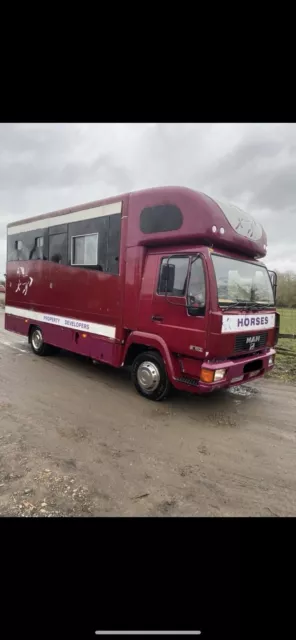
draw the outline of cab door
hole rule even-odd
[[[141,328],[150,333],[155,333],[163,338],[172,352],[190,356],[204,355],[206,348],[208,297],[206,283],[206,266],[201,255],[154,255],[148,256],[143,278],[140,305],[140,309],[146,313],[140,313],[141,321]],[[149,298],[148,303],[148,291],[150,287]]]

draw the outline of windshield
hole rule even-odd
[[[267,306],[274,306],[274,297],[272,287],[267,269],[263,266],[218,255],[212,255],[212,259],[214,266],[217,284],[218,298],[218,302],[220,306],[228,306],[233,304],[236,306],[242,305]]]

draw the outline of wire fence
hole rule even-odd
[[[278,311],[280,314],[280,337],[294,339],[296,339],[296,309],[286,308],[279,308]]]

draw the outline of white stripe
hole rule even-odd
[[[9,227],[7,229],[7,234],[12,235],[27,231],[42,229],[58,225],[69,223],[106,216],[115,215],[121,213],[122,202],[118,202],[87,209],[86,209],[57,216],[45,218],[40,220],[37,219],[29,222],[23,222],[18,225]]]
[[[23,353],[27,353],[27,350],[22,349],[16,346],[17,345],[13,345],[9,342],[5,341],[3,343],[4,345],[9,347],[13,349],[15,349]]]
[[[94,323],[73,318],[58,316],[48,313],[42,313],[27,309],[7,306],[5,308],[5,314],[11,315],[35,321],[47,323],[58,326],[75,329],[88,333],[99,335],[113,339],[115,339],[116,327],[102,324]]]

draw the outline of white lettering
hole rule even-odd
[[[11,315],[22,318],[26,318],[32,321],[42,322],[62,327],[66,327],[70,329],[76,329],[112,339],[115,339],[116,333],[116,327],[114,326],[91,322],[84,322],[76,319],[63,317],[64,316],[57,316],[50,314],[45,314],[29,309],[14,307],[8,305],[4,308],[7,315]]]

